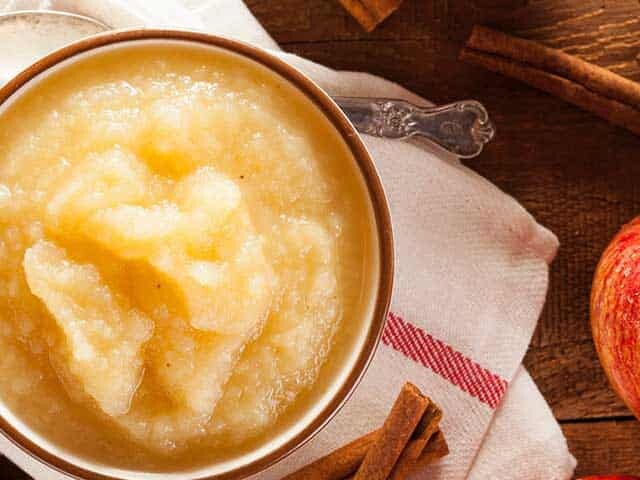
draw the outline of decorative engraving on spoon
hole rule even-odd
[[[414,136],[421,136],[434,142],[441,147],[462,158],[470,158],[478,155],[495,134],[495,130],[483,105],[473,100],[461,101],[442,106],[432,107],[419,107],[409,102],[401,100],[352,97],[334,97],[334,99],[354,125],[359,132],[385,138],[404,139]]]

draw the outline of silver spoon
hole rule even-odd
[[[462,101],[442,106],[430,107],[420,107],[402,100],[381,98],[332,97],[337,103],[359,132],[379,137],[402,140],[412,137],[424,137],[442,148],[462,158],[471,158],[479,155],[485,145],[494,137],[495,130],[483,105],[473,100]],[[65,43],[93,34],[111,29],[108,25],[89,17],[51,10],[32,10],[0,14],[0,56],[2,56],[2,45],[11,50],[4,54],[14,60],[13,73],[17,73],[34,61]],[[41,46],[42,51],[34,51],[35,58],[21,58],[16,62],[15,49],[10,46],[15,45],[27,31],[48,28],[47,43]],[[67,37],[61,35],[58,41],[50,41],[52,29],[62,26],[69,27]]]
[[[414,137],[424,137],[450,152],[462,158],[471,158],[478,155],[495,134],[495,130],[483,105],[475,100],[461,101],[442,106],[428,107],[420,107],[406,101],[393,99],[346,97],[333,97],[359,132],[385,138],[404,139]]]

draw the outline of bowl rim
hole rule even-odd
[[[198,480],[240,479],[261,472],[289,455],[313,438],[338,412],[354,391],[369,366],[381,339],[391,299],[394,273],[394,244],[390,212],[386,195],[374,162],[361,138],[349,120],[331,97],[312,80],[295,67],[262,48],[239,40],[192,30],[165,28],[134,28],[105,31],[69,44],[54,51],[30,66],[0,88],[0,107],[23,86],[37,76],[60,63],[82,53],[110,45],[141,40],[175,40],[198,43],[226,50],[254,61],[285,79],[314,103],[337,130],[355,159],[364,180],[375,218],[378,243],[379,277],[371,322],[366,337],[352,369],[334,396],[320,413],[298,433],[284,444],[262,457],[223,473],[198,477]],[[44,464],[62,473],[90,480],[123,480],[121,478],[86,469],[74,464],[36,444],[0,415],[0,433],[32,459]]]

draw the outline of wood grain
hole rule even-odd
[[[484,23],[574,54],[640,82],[640,2],[633,0],[408,0],[370,35],[363,31],[335,0],[247,0],[248,6],[283,48],[339,69],[362,70],[386,76],[439,103],[474,97],[486,104],[498,128],[498,135],[482,155],[467,164],[520,201],[541,222],[557,234],[562,244],[552,268],[548,300],[525,362],[562,425],[571,449],[579,462],[578,475],[616,471],[640,474],[640,423],[625,418],[629,413],[608,387],[593,351],[588,324],[588,298],[592,274],[601,251],[621,224],[640,212],[640,139],[560,101],[517,82],[458,62],[457,53],[474,23]],[[0,478],[22,480],[26,477],[0,458]]]
[[[610,388],[598,362],[594,346],[590,340],[585,341],[560,344],[543,347],[534,347],[530,349],[525,360],[525,365],[540,388],[558,420],[566,421],[628,416],[632,415]]]
[[[640,445],[640,423],[634,420],[606,420],[608,421],[563,424],[562,428],[567,438],[569,447],[575,454],[580,454],[575,477],[597,474],[618,473],[623,474],[636,475],[640,472],[638,458],[638,445]]]

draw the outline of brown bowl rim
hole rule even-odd
[[[379,263],[380,269],[378,289],[372,321],[364,344],[348,377],[330,402],[304,429],[283,445],[265,456],[227,472],[198,478],[198,480],[240,479],[260,472],[291,454],[315,436],[338,412],[354,391],[367,369],[379,344],[390,304],[393,284],[394,262],[393,235],[389,207],[382,184],[374,163],[362,140],[351,123],[329,95],[298,69],[259,47],[237,40],[196,31],[173,29],[152,29],[136,28],[108,31],[74,42],[51,53],[29,67],[0,88],[0,106],[29,81],[50,68],[78,54],[108,45],[139,40],[176,40],[199,43],[224,49],[253,60],[284,78],[311,100],[339,132],[355,159],[364,178],[373,208],[379,245]],[[120,478],[106,475],[79,467],[44,449],[21,433],[0,414],[0,433],[32,458],[63,473],[90,480],[123,480]]]

